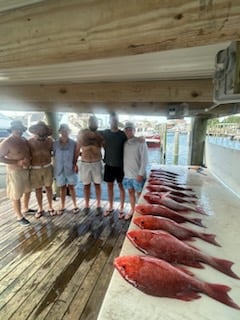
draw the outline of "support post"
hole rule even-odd
[[[189,149],[189,159],[188,163],[191,165],[203,165],[204,154],[205,142],[207,126],[207,122],[208,118],[204,117],[194,117],[192,121],[192,127],[189,144],[190,142]]]
[[[174,165],[178,165],[179,151],[179,131],[175,131],[174,140],[174,156],[173,163]]]

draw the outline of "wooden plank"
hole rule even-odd
[[[22,320],[29,319],[61,319],[71,310],[72,316],[77,315],[70,320],[78,319],[77,312],[79,301],[78,296],[84,294],[81,306],[83,313],[87,304],[94,309],[93,301],[91,297],[96,288],[99,276],[103,277],[105,268],[108,264],[109,256],[119,249],[129,223],[118,220],[118,211],[111,217],[104,218],[100,216],[96,217],[95,212],[96,200],[91,200],[91,211],[88,216],[74,215],[69,212],[61,216],[51,217],[47,215],[37,221],[33,216],[28,216],[32,223],[31,227],[25,228],[19,226],[16,222],[10,202],[7,198],[4,207],[4,211],[0,218],[6,225],[0,229],[0,239],[3,232],[4,240],[0,242],[1,265],[0,274],[0,319],[17,319]],[[72,208],[71,198],[67,197],[66,208]],[[101,281],[108,282],[111,272],[107,269],[106,279]],[[99,305],[104,295],[104,285],[99,298]],[[81,197],[78,201],[79,206],[83,207],[84,201]],[[31,200],[31,206],[36,205],[36,200],[34,196]],[[103,208],[108,206],[108,201],[102,201]],[[119,203],[114,204],[115,208],[119,207]],[[60,204],[58,199],[54,206]],[[44,206],[48,201],[44,199]],[[130,206],[126,203],[126,210]],[[99,310],[99,306],[94,310]],[[0,198],[2,193],[0,189]]]
[[[27,85],[1,86],[0,89],[1,102],[11,103],[14,99],[21,101],[38,103],[39,102],[52,103],[52,108],[58,104],[63,103],[69,105],[72,103],[89,103],[93,106],[96,103],[103,103],[102,108],[105,108],[104,103],[110,104],[119,103],[127,103],[132,102],[137,104],[138,102],[145,103],[150,103],[154,106],[149,105],[152,110],[154,107],[159,109],[159,105],[154,105],[154,103],[179,102],[212,102],[213,98],[213,84],[211,79],[204,79],[198,80],[183,80],[163,81],[159,80],[153,81],[133,81],[105,83],[88,83],[48,85]],[[136,104],[132,107],[136,112]],[[48,112],[51,107],[48,103]],[[142,109],[149,106],[143,105]]]
[[[95,244],[87,254],[81,265],[75,273],[68,285],[59,298],[56,300],[51,309],[46,315],[46,318],[42,313],[40,319],[45,319],[58,320],[65,314],[70,319],[78,319],[80,314],[78,310],[83,308],[94,288],[100,272],[115,244],[118,239],[118,235],[122,230],[122,223],[115,219],[114,225],[110,227],[109,222],[109,218],[107,218],[106,223],[107,227],[105,228],[104,235],[101,235],[97,240]],[[30,319],[35,319],[36,315],[35,313]],[[71,311],[75,311],[72,314]]]
[[[101,271],[98,275],[96,282],[88,301],[84,308],[84,309],[79,318],[79,320],[96,320],[102,303],[112,275],[113,271],[113,260],[119,255],[125,236],[127,230],[129,226],[129,222],[123,226],[123,229],[118,238],[115,244],[113,249],[108,258],[106,263]],[[77,308],[77,299],[76,299],[75,305]],[[77,319],[77,314],[75,311],[76,317]],[[75,317],[73,315],[72,320]],[[68,320],[71,319],[69,316]]]
[[[74,263],[81,264],[82,259],[84,259],[84,252],[93,245],[96,241],[102,241],[101,238],[95,238],[91,236],[98,230],[94,230],[94,226],[90,225],[91,228],[87,227],[87,233],[82,238],[73,240],[69,246],[62,243],[63,248],[59,248],[45,261],[45,255],[39,259],[35,259],[34,263],[29,266],[19,278],[21,290],[19,289],[4,307],[4,314],[14,318],[15,316],[19,319],[25,319],[34,308],[34,318],[36,318],[36,311],[47,308],[51,307],[51,301],[54,302],[54,297],[57,298],[55,290],[61,286],[61,282],[64,276],[67,282],[62,285],[67,285],[69,275],[71,277],[73,271],[72,267]],[[109,225],[106,218],[104,223],[108,228],[103,228],[103,237],[106,237],[104,233],[109,234]],[[27,277],[28,270],[30,270],[30,278]],[[31,305],[27,302],[31,300]],[[48,252],[47,247],[44,251]]]
[[[166,1],[159,0],[151,1],[142,0],[136,1],[123,0],[119,1],[112,0],[104,1],[94,0],[89,2],[76,0],[67,1],[63,0],[55,0],[51,1],[44,1],[34,5],[2,13],[0,23],[0,69],[26,66],[68,62],[83,60],[145,53],[150,52],[210,44],[230,40],[239,39],[240,4],[238,0],[198,1],[192,0],[176,1],[178,0]],[[67,21],[67,26],[63,21]]]

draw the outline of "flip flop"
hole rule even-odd
[[[57,215],[61,215],[65,212],[65,208],[63,209],[59,209],[56,213]]]
[[[32,213],[32,214],[37,212],[37,210],[36,209],[32,209],[30,208],[23,213],[26,214]]]
[[[44,212],[45,211],[37,211],[35,214],[35,218],[39,219],[39,218],[43,216]]]
[[[50,216],[54,216],[58,214],[57,213],[54,209],[49,209],[48,212],[50,215]]]
[[[131,220],[131,219],[133,215],[129,213],[130,214],[126,214],[124,218],[125,221]]]
[[[104,217],[108,216],[115,211],[113,210],[115,209],[107,209],[104,213]]]
[[[102,215],[102,207],[97,207],[96,210],[96,216],[100,215],[101,213]]]
[[[80,209],[77,207],[73,209],[73,214],[76,214],[80,212]]]
[[[119,217],[119,219],[123,219],[125,217],[125,213],[122,209],[121,211],[119,211],[118,219]]]

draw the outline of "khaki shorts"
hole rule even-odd
[[[7,196],[8,196],[10,200],[19,200],[22,196],[23,194],[31,191],[30,182],[30,177],[29,170],[27,169],[22,169],[18,170],[9,170],[7,171],[6,184],[6,188]]]
[[[35,189],[42,188],[43,186],[48,187],[52,186],[53,180],[53,169],[52,165],[46,168],[40,168],[36,169],[32,168],[30,172],[30,175],[31,187]]]
[[[80,178],[83,184],[86,185],[91,184],[89,183],[93,182],[96,184],[101,184],[102,180],[102,161],[97,161],[99,162],[86,163],[88,162],[81,162],[80,165]]]

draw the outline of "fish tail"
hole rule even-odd
[[[199,207],[196,207],[196,212],[204,215],[207,215],[203,208]]]
[[[233,262],[227,260],[216,258],[212,258],[212,257],[208,260],[209,262],[209,264],[218,270],[236,279],[240,279],[239,276],[234,273],[231,269]]]
[[[201,239],[205,241],[213,244],[217,246],[221,247],[221,246],[215,239],[216,236],[212,234],[209,234],[201,233],[199,236]]]
[[[192,223],[201,227],[205,227],[202,223],[201,219],[197,218],[192,218],[194,219],[186,219],[187,221]]]
[[[225,285],[217,284],[213,284],[207,283],[204,292],[209,296],[214,299],[223,303],[224,304],[234,308],[240,310],[240,306],[235,303],[228,295],[227,292],[231,290],[231,288]]]

